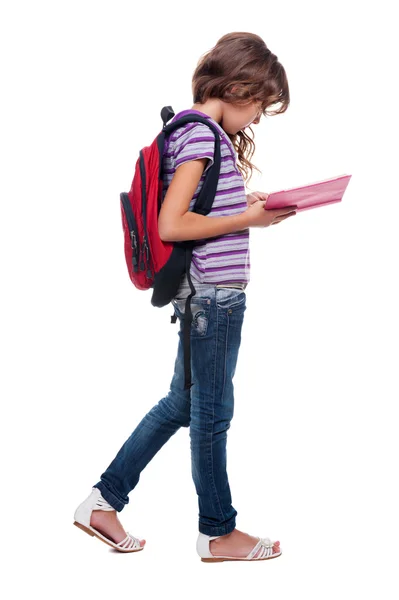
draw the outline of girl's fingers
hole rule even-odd
[[[284,215],[282,215],[276,216],[274,220],[271,224],[276,224],[297,213],[293,212],[291,212],[291,213]]]
[[[276,216],[275,219],[283,219],[287,218],[296,214],[295,210],[286,214]]]
[[[296,212],[296,207],[285,207],[282,211],[278,216],[281,216],[294,213]]]
[[[261,200],[266,201],[269,195],[268,193],[258,192],[252,192],[250,195],[256,198],[256,200]]]

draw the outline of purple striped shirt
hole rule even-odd
[[[241,231],[197,241],[193,249],[190,273],[193,280],[209,284],[249,283],[250,276],[249,227]],[[188,123],[174,131],[165,142],[164,161],[164,177],[163,200],[177,167],[188,161],[203,158],[209,159],[189,206],[189,211],[193,209],[208,170],[213,163],[215,140],[213,131],[201,123]],[[207,216],[212,217],[229,216],[239,214],[246,210],[247,203],[244,180],[236,165],[237,155],[232,143],[219,124],[208,115],[199,111],[190,109],[179,112],[171,121],[174,121],[188,113],[194,112],[210,120],[220,133],[221,163],[220,174],[213,206]]]

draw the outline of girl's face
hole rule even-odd
[[[259,101],[250,101],[246,104],[240,106],[222,102],[222,120],[220,124],[225,131],[230,134],[235,134],[240,130],[244,129],[252,124],[257,124],[260,122],[260,118],[262,114],[262,103]]]

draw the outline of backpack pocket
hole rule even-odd
[[[128,226],[129,233],[132,252],[132,271],[137,274],[139,267],[140,247],[140,243],[137,224],[127,193],[121,193],[120,196],[122,212],[125,218],[126,222]]]

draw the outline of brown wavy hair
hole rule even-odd
[[[203,103],[210,98],[216,98],[237,106],[252,101],[261,102],[263,116],[272,116],[286,111],[290,101],[288,81],[284,67],[277,61],[277,56],[270,51],[261,37],[253,33],[243,32],[232,32],[221,37],[213,48],[200,57],[192,78],[193,103]],[[252,137],[248,136],[243,129],[233,135],[226,132],[232,143],[237,153],[237,166],[248,184],[255,168],[260,174],[263,172],[250,162],[255,150],[254,131],[249,127]],[[271,106],[280,103],[279,109],[271,111],[266,110]]]

